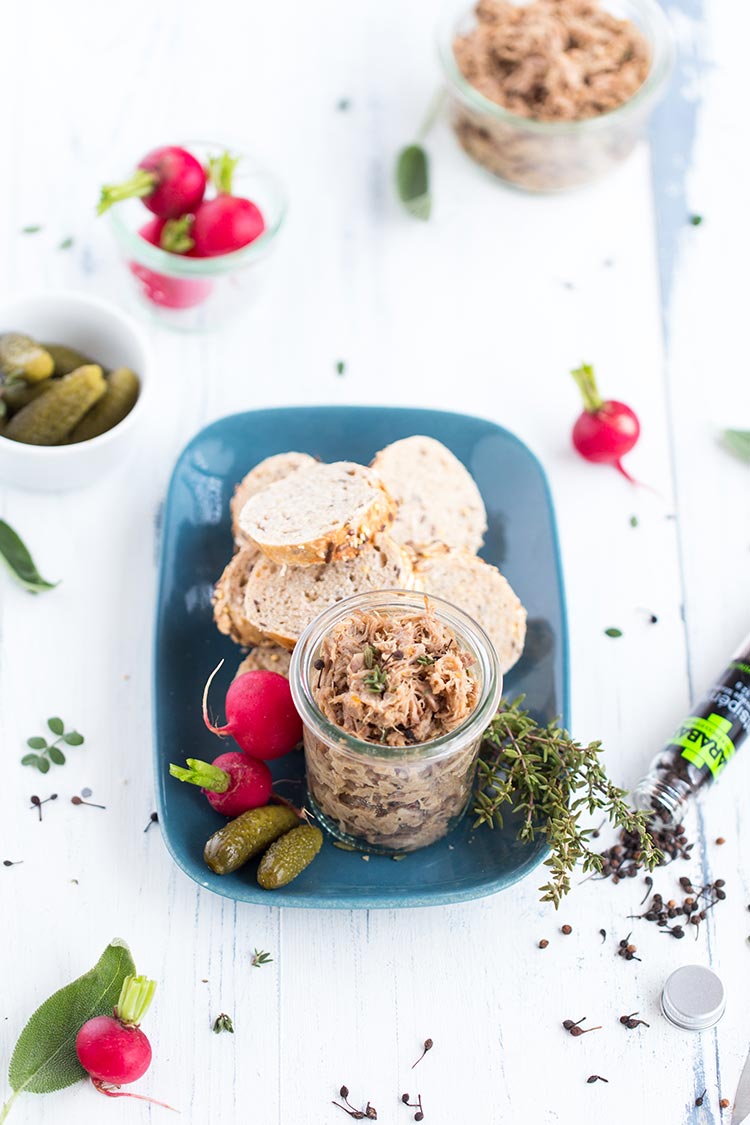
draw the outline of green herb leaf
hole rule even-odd
[[[38,769],[41,773],[45,774],[49,771],[50,767],[50,763],[48,759],[43,757],[39,756],[36,764]]]
[[[75,731],[64,734],[64,740],[68,745],[75,746],[81,746],[84,742],[84,736]]]
[[[21,764],[28,766],[32,766],[37,767],[39,759],[38,755],[33,753],[24,755],[21,760]]]
[[[74,245],[74,238],[70,236],[61,241],[58,247],[59,250],[66,250],[70,248]]]
[[[336,363],[335,368],[337,375],[342,376],[345,374],[346,368],[346,363],[342,360],[338,360]]]
[[[127,944],[116,938],[106,949],[93,969],[55,993],[36,1010],[20,1035],[10,1062],[9,1077],[12,1089],[17,1093],[24,1091],[41,1094],[62,1089],[87,1076],[76,1057],[75,1040],[80,1027],[92,1017],[111,1013],[117,1002],[124,979],[135,972],[135,966]]]
[[[723,437],[724,443],[728,450],[744,461],[750,462],[750,430],[731,430],[724,430]]]
[[[701,225],[703,221],[703,216],[699,214],[691,214],[689,217],[689,221],[692,226],[696,227]]]
[[[34,594],[52,589],[58,584],[48,582],[41,577],[25,544],[14,530],[4,521],[0,519],[0,556],[13,577],[30,592]]]
[[[34,736],[27,739],[27,744],[31,749],[38,750],[45,750],[47,747],[47,740],[39,736]]]
[[[254,967],[259,967],[272,962],[273,960],[269,952],[256,949],[254,951],[251,961],[251,965]]]
[[[376,694],[383,694],[387,688],[387,677],[381,666],[375,666],[372,670],[367,672],[363,678],[363,684],[371,691]]]
[[[396,167],[396,185],[399,198],[407,211],[414,217],[426,222],[430,218],[432,202],[429,186],[429,164],[426,152],[420,144],[412,144],[402,149],[398,155]]]
[[[612,638],[618,638],[623,636],[623,631],[616,627],[610,627],[604,630],[605,635]]]
[[[55,765],[64,765],[66,760],[65,755],[57,746],[51,746],[48,751],[49,758]]]
[[[630,518],[630,526],[634,528],[639,525],[639,521],[637,516],[633,515]]]
[[[228,1032],[233,1034],[234,1030],[233,1023],[230,1017],[225,1013],[221,1013],[216,1019],[213,1024],[212,1029],[215,1033]]]
[[[40,225],[32,224],[21,228],[21,233],[26,234],[34,234],[39,232],[44,228]]]
[[[52,717],[47,720],[47,724],[49,728],[54,734],[59,736],[63,735],[65,729],[63,721],[58,717]]]

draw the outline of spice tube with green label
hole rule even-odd
[[[718,778],[750,732],[750,636],[748,636],[733,657],[726,671],[689,716],[682,723],[670,742],[653,761],[648,773],[639,784],[634,795],[636,805],[641,809],[651,811],[666,824],[680,822],[686,803],[701,789]]]

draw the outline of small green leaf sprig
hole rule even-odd
[[[259,967],[271,963],[273,959],[268,951],[263,951],[256,948],[251,959],[251,965],[254,967]]]
[[[599,758],[603,750],[600,742],[581,745],[554,721],[540,727],[522,707],[523,696],[510,703],[505,701],[487,729],[478,765],[477,784],[474,800],[475,826],[503,827],[503,805],[522,816],[517,838],[527,843],[543,836],[551,855],[544,861],[550,872],[550,880],[540,888],[543,901],[552,902],[556,909],[570,889],[570,874],[579,862],[584,872],[600,872],[603,858],[588,845],[593,830],[580,827],[581,812],[603,815],[616,828],[639,835],[642,864],[651,871],[662,858],[648,830],[648,813],[635,811],[626,803],[626,792],[610,782]]]
[[[58,717],[52,717],[47,720],[47,725],[51,733],[57,737],[50,744],[44,736],[33,736],[27,739],[27,745],[33,753],[24,754],[20,764],[36,768],[44,775],[49,771],[51,764],[62,766],[66,761],[66,755],[60,747],[61,743],[71,746],[81,746],[84,742],[84,736],[75,730],[66,731],[64,721]]]

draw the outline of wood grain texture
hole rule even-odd
[[[384,1125],[412,1120],[399,1095],[422,1092],[428,1125],[471,1122],[590,1125],[659,1121],[719,1125],[718,1098],[732,1096],[747,1046],[747,968],[750,751],[689,823],[699,840],[695,862],[676,872],[726,878],[728,897],[696,942],[677,943],[627,920],[643,894],[642,881],[578,886],[557,915],[538,903],[539,875],[494,898],[455,907],[395,912],[295,912],[235,905],[200,891],[171,864],[156,827],[143,834],[153,804],[150,707],[151,645],[159,513],[172,463],[185,441],[206,422],[236,410],[274,404],[325,402],[425,404],[483,414],[513,429],[537,451],[550,476],[560,524],[570,614],[574,733],[603,739],[613,777],[630,786],[697,693],[708,685],[749,625],[750,476],[717,446],[717,427],[750,425],[746,360],[747,160],[742,109],[749,14],[740,6],[713,5],[703,24],[695,0],[668,8],[687,61],[652,137],[656,159],[645,144],[610,179],[574,195],[536,199],[502,190],[463,159],[444,125],[432,135],[435,217],[423,226],[400,213],[391,188],[393,152],[412,137],[437,81],[430,0],[272,5],[135,0],[124,8],[81,0],[40,7],[13,1],[0,16],[5,41],[33,44],[33,81],[27,51],[5,52],[0,101],[6,156],[0,185],[2,288],[73,287],[127,301],[127,288],[105,221],[92,218],[98,187],[153,143],[193,136],[236,137],[278,169],[292,198],[273,288],[240,326],[219,336],[184,338],[151,329],[159,366],[150,427],[129,462],[85,491],[64,497],[0,491],[0,513],[26,537],[45,576],[64,579],[58,590],[37,600],[0,579],[0,735],[6,763],[0,797],[0,854],[24,865],[0,870],[5,979],[0,990],[0,1066],[3,1070],[25,1018],[48,993],[90,966],[115,934],[130,941],[139,967],[161,982],[148,1024],[156,1061],[138,1088],[178,1106],[189,1124],[333,1125],[346,1119],[330,1102],[345,1082],[357,1104],[372,1100]],[[578,401],[567,370],[584,359],[596,364],[604,391],[637,407],[644,435],[629,467],[653,492],[575,459],[568,440]],[[660,987],[671,968],[693,961],[713,963],[730,988],[728,1013],[716,1031],[690,1037],[669,1027],[657,1012]],[[19,1099],[11,1117],[20,1125],[164,1120],[164,1111],[100,1098],[83,1085],[52,1097]],[[41,778],[18,765],[25,738],[58,713],[88,737],[64,768]],[[667,155],[670,120],[687,101],[696,120],[694,148]],[[559,1021],[584,1015],[604,1028],[577,1041],[565,1036]],[[642,964],[616,958],[616,941],[634,926]],[[107,809],[74,808],[68,801],[85,785]],[[652,1028],[627,1032],[616,1018],[637,1008]],[[221,1010],[233,1016],[236,1034],[212,1035],[210,1023]],[[27,797],[56,791],[40,825]],[[667,276],[664,341],[657,247]],[[409,1069],[427,1035],[436,1046],[415,1071]],[[254,947],[270,950],[273,964],[251,968]],[[674,892],[676,874],[660,872],[656,889]],[[706,215],[698,229],[684,222],[685,207]],[[700,1114],[692,1102],[705,1084],[709,1091]],[[587,1086],[592,1071],[610,1083]]]

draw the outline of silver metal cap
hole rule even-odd
[[[668,978],[662,991],[661,1005],[664,1015],[673,1024],[681,1029],[699,1031],[712,1027],[718,1023],[725,1011],[726,995],[724,986],[720,978],[709,968],[697,965],[688,965],[677,969]]]

